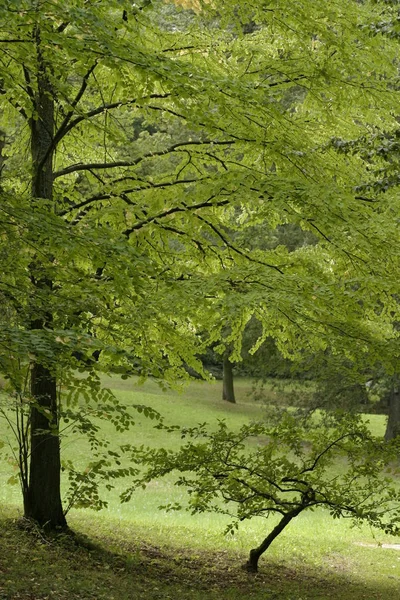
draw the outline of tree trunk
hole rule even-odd
[[[62,508],[60,489],[60,450],[58,424],[57,393],[56,380],[48,368],[38,364],[34,364],[31,373],[31,393],[37,404],[31,408],[31,453],[28,491],[24,500],[25,517],[33,519],[43,527],[50,529],[65,527],[66,523]]]
[[[388,420],[385,435],[385,440],[388,441],[395,438],[396,436],[400,435],[400,379],[398,375],[393,378],[393,383],[389,399],[388,414]]]
[[[302,505],[284,515],[277,525],[258,547],[250,551],[249,558],[243,568],[249,572],[254,573],[258,572],[258,562],[260,557],[269,547],[274,540],[284,529],[290,522],[294,518],[300,514],[305,509],[305,505]]]
[[[223,357],[223,399],[229,402],[234,403],[236,402],[235,398],[234,389],[233,366],[229,359],[228,353],[226,351]]]
[[[65,527],[66,522],[61,503],[60,482],[61,467],[58,422],[57,389],[55,374],[49,365],[40,364],[40,358],[31,365],[31,393],[33,401],[30,411],[31,435],[31,450],[29,470],[29,484],[24,499],[24,508],[25,516],[50,529]],[[37,28],[34,33],[37,56],[37,72],[36,76],[37,88],[34,92],[30,87],[31,75],[26,73],[27,84],[30,90],[35,110],[35,117],[30,120],[32,169],[32,209],[43,200],[51,201],[53,196],[53,166],[54,104],[52,91],[47,72],[47,67],[41,52],[40,32]],[[36,308],[37,313],[31,321],[31,330],[51,329],[53,317],[45,305],[45,297],[52,294],[52,282],[46,275],[46,266],[35,257],[31,266],[31,280],[41,299],[42,305]]]

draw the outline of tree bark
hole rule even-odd
[[[226,351],[223,357],[223,399],[231,403],[236,403],[234,389],[233,366],[229,359],[228,353]]]
[[[388,416],[388,420],[385,435],[385,440],[389,441],[400,435],[400,380],[399,376],[395,376],[393,380],[391,392],[389,397]]]
[[[306,507],[304,504],[284,515],[277,525],[258,547],[250,551],[249,558],[243,568],[251,573],[256,573],[258,570],[258,562],[260,557],[269,547],[274,540],[284,529],[290,522],[294,518],[300,514]]]
[[[65,527],[66,522],[62,507],[60,488],[60,479],[61,467],[58,423],[57,384],[53,369],[36,359],[31,368],[31,394],[33,401],[30,411],[31,435],[31,449],[29,471],[29,484],[24,499],[24,515],[49,529]],[[30,87],[30,73],[25,74],[35,110],[35,117],[30,119],[32,171],[32,209],[43,200],[51,201],[53,196],[53,169],[54,101],[46,64],[41,52],[40,41],[40,32],[37,28],[34,32],[37,56],[36,91]],[[31,264],[31,281],[40,296],[52,295],[52,282],[46,275],[45,267],[36,257]],[[32,330],[51,329],[53,316],[46,307],[39,307],[30,325]]]
[[[57,394],[56,380],[48,368],[39,364],[34,364],[31,373],[31,392],[36,404],[31,410],[31,452],[28,490],[24,502],[25,517],[33,519],[40,525],[49,529],[53,529],[67,526],[62,507],[60,489],[60,451],[58,421]]]

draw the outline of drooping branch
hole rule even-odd
[[[146,219],[142,220],[123,232],[123,235],[128,237],[135,231],[139,230],[145,226],[160,219],[162,219],[176,213],[181,213],[194,211],[205,208],[225,206],[230,203],[230,199],[214,201],[217,195],[213,195],[206,201],[191,205],[183,203],[179,206],[172,207],[149,217]]]
[[[276,270],[281,274],[284,274],[282,270],[278,266],[267,263],[258,259],[253,258],[230,242],[228,240],[216,226],[200,215],[196,214],[197,218],[206,224],[224,243],[227,247],[236,253],[250,261]]]
[[[65,216],[75,210],[79,210],[99,201],[112,199],[113,198],[119,198],[129,205],[137,206],[134,202],[129,199],[128,194],[144,191],[157,188],[161,189],[177,185],[181,185],[200,182],[208,179],[207,177],[202,179],[187,179],[155,184],[146,181],[147,186],[132,188],[123,190],[117,193],[103,193],[97,194],[67,208],[59,212],[59,216]],[[150,222],[155,219],[151,219]]]
[[[258,142],[261,144],[258,139],[242,137],[235,134],[219,126],[215,125],[210,126],[201,121],[196,124],[201,127],[207,128],[212,127],[213,130],[218,131],[228,136],[234,140],[242,142],[251,143]],[[147,108],[151,110],[163,112],[170,114],[175,117],[185,121],[189,121],[188,116],[178,112],[172,109],[155,105],[148,105]]]
[[[58,178],[77,171],[86,171],[94,169],[111,169],[121,167],[132,167],[137,165],[147,159],[160,156],[164,156],[175,151],[181,151],[182,148],[189,146],[200,146],[209,145],[218,146],[231,145],[236,143],[232,140],[217,141],[208,139],[206,140],[192,140],[176,143],[163,150],[146,153],[134,160],[126,161],[120,161],[96,163],[78,163],[74,165],[71,165],[54,173],[54,178]],[[113,182],[117,182],[124,181],[124,178],[119,178]]]
[[[71,130],[83,121],[99,115],[111,110],[127,106],[131,106],[139,102],[139,98],[135,98],[130,100],[124,101],[119,101],[112,103],[106,103],[91,110],[83,114],[78,116],[70,121],[68,125],[65,129],[62,136],[63,137]],[[150,99],[164,99],[171,96],[170,92],[165,94],[151,94],[147,97]],[[140,98],[141,101],[146,98]]]

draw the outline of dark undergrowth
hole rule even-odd
[[[226,552],[201,552],[191,553],[189,549],[153,546],[140,539],[126,539],[122,542],[112,537],[92,536],[90,540],[79,533],[45,537],[40,530],[15,517],[9,511],[0,521],[0,599],[43,600],[47,599],[72,600],[162,600],[220,600],[237,599],[270,600],[274,599],[299,600],[323,599],[352,600],[394,600],[396,596],[396,584],[400,590],[400,580],[388,580],[387,587],[383,588],[381,583],[376,588],[353,579],[339,563],[323,570],[300,564],[285,565],[264,560],[258,575],[249,575],[240,568],[245,558]]]

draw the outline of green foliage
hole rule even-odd
[[[356,416],[341,414],[325,416],[312,421],[303,421],[287,412],[277,424],[258,422],[242,426],[239,431],[231,431],[222,420],[215,431],[210,432],[206,424],[190,428],[180,428],[181,437],[189,440],[177,451],[158,449],[139,449],[131,456],[136,463],[148,467],[121,496],[127,502],[137,486],[145,485],[153,479],[173,473],[176,485],[188,489],[189,499],[186,509],[193,514],[209,511],[232,516],[226,531],[233,533],[242,521],[278,513],[286,523],[305,510],[314,510],[317,506],[325,507],[333,518],[350,517],[355,523],[365,521],[373,526],[394,534],[399,534],[400,495],[396,478],[399,443],[386,444],[382,439],[372,436],[366,424]],[[183,509],[180,502],[163,506],[171,511]],[[269,544],[280,533],[273,530]]]
[[[383,200],[374,205],[354,196],[354,190],[366,176],[365,157],[342,155],[330,140],[357,135],[368,127],[390,131],[396,125],[390,113],[398,99],[391,85],[396,72],[392,57],[397,56],[396,40],[371,34],[371,25],[393,11],[386,3],[330,2],[327,15],[326,3],[318,0],[293,8],[276,0],[267,11],[261,1],[248,8],[233,2],[201,3],[202,13],[178,10],[170,3],[154,2],[133,10],[129,3],[114,2],[90,7],[74,1],[46,6],[27,0],[23,3],[7,2],[1,9],[1,22],[8,23],[1,42],[1,125],[6,141],[2,174],[4,220],[2,243],[6,266],[0,289],[16,335],[23,338],[29,320],[52,308],[52,330],[76,330],[114,348],[100,357],[105,369],[129,361],[134,373],[172,379],[185,376],[184,363],[200,368],[194,356],[202,350],[194,330],[209,327],[217,340],[226,314],[238,339],[252,311],[264,325],[266,335],[281,338],[281,349],[288,355],[302,344],[326,345],[343,330],[379,347],[380,337],[394,333],[375,324],[374,308],[395,282],[387,278],[387,257],[381,246],[383,236],[398,236],[393,224],[399,207],[393,195],[387,210]],[[33,201],[29,193],[32,165],[25,151],[29,119],[35,110],[35,96],[41,84],[35,43],[44,62],[57,107],[55,115],[53,199]],[[320,241],[318,248],[305,248],[289,257],[282,245],[249,246],[240,234],[244,227],[250,234],[261,222],[270,228],[315,235]],[[32,283],[32,257],[41,255],[40,274],[51,278],[54,288],[37,290]],[[237,243],[226,238],[226,227],[238,232]],[[372,256],[380,268],[372,276],[368,264]],[[45,355],[52,357],[56,345],[49,342]],[[252,33],[243,33],[244,24],[255,23]],[[41,349],[37,339],[32,339],[30,347]],[[9,342],[5,330],[3,347]]]

